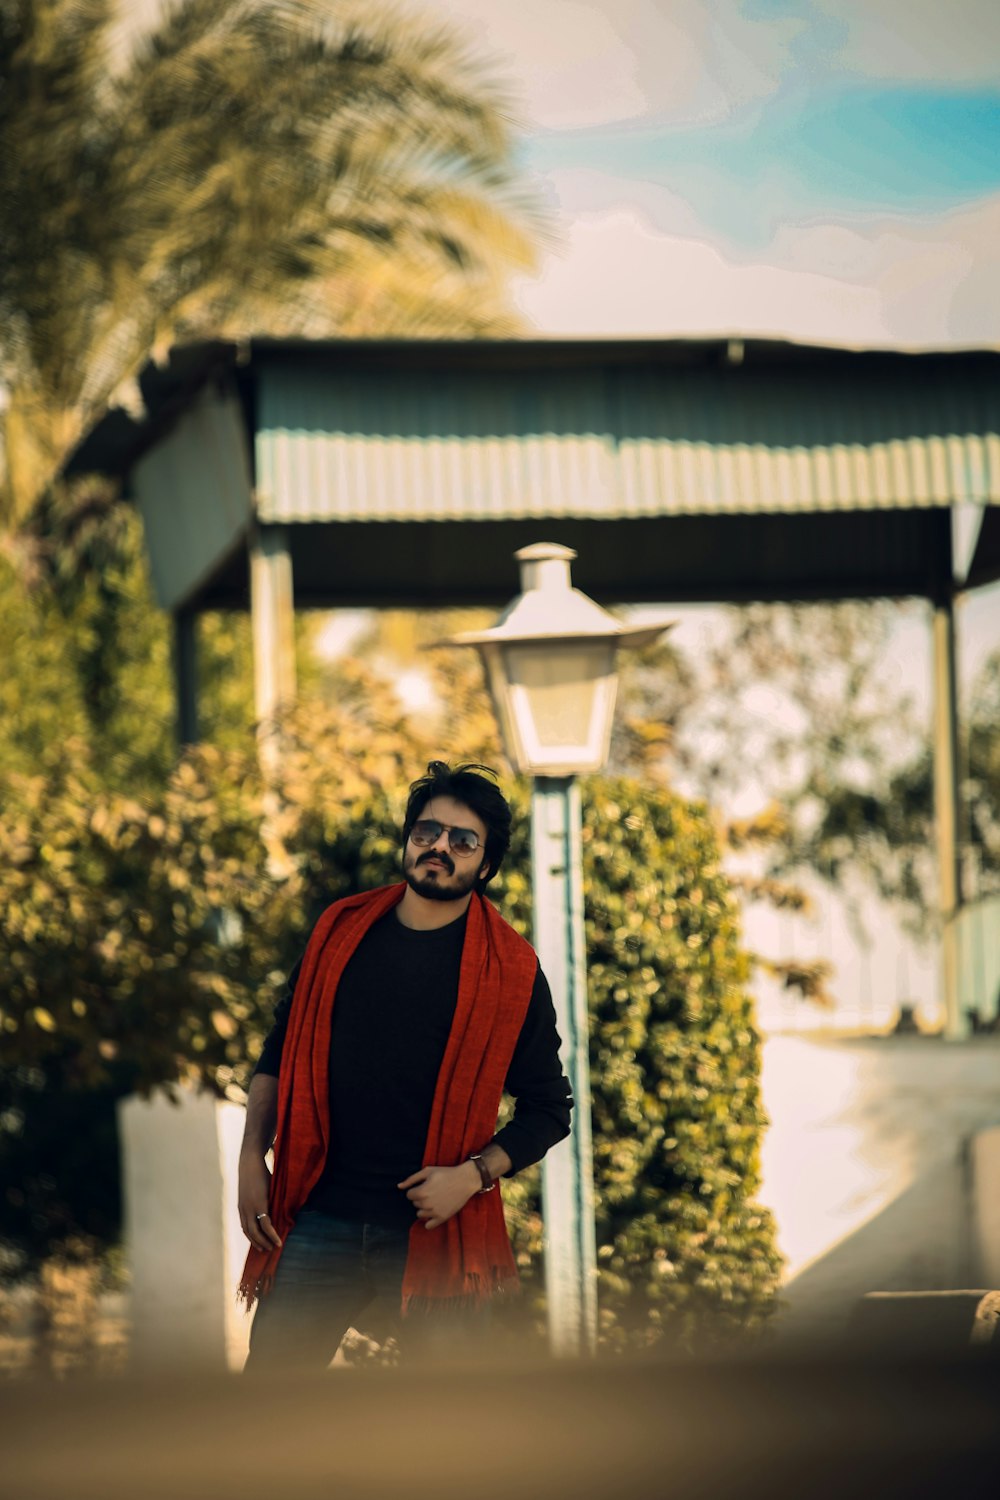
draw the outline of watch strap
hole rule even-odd
[[[496,1187],[496,1183],[492,1177],[483,1157],[479,1154],[470,1154],[468,1159],[476,1165],[482,1182],[480,1193],[491,1191]]]

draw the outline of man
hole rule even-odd
[[[434,762],[410,790],[403,831],[403,883],[337,901],[323,913],[292,975],[251,1083],[239,1176],[239,1217],[251,1245],[240,1291],[249,1304],[258,1299],[247,1369],[324,1369],[345,1333],[376,1296],[394,1308],[404,1350],[414,1332],[456,1321],[479,1324],[492,1296],[516,1285],[517,1275],[496,1182],[531,1164],[568,1133],[572,1099],[558,1056],[559,1041],[550,993],[532,947],[504,921],[482,893],[501,866],[510,842],[511,811],[487,768]],[[512,1121],[496,1133],[497,1112],[505,1088],[516,1100]],[[273,1181],[263,1158],[274,1141]]]

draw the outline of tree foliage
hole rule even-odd
[[[8,390],[1,425],[6,469],[0,476],[0,520],[19,526],[86,428],[109,406],[138,400],[134,378],[149,356],[182,339],[270,333],[455,335],[512,330],[502,288],[507,272],[530,265],[542,217],[514,166],[506,93],[466,40],[452,29],[352,0],[175,0],[133,46],[123,47],[113,0],[0,0],[0,381]]]
[[[778,1268],[772,1219],[753,1200],[759,1184],[759,1146],[765,1123],[759,1093],[760,1054],[734,898],[722,873],[714,830],[704,808],[686,802],[664,787],[618,777],[594,779],[584,786],[583,839],[600,1310],[603,1340],[614,1348],[667,1342],[697,1348],[759,1324],[773,1304]],[[519,819],[521,864],[509,875],[504,900],[510,917],[528,927],[527,818]],[[535,1201],[520,1199],[516,1242],[533,1254],[527,1273],[537,1286],[540,1222]]]
[[[754,800],[755,812],[719,823],[726,850],[742,857],[729,876],[746,899],[794,911],[809,911],[809,901],[799,882],[808,871],[844,897],[856,927],[864,929],[863,911],[874,893],[893,906],[915,936],[926,938],[936,931],[936,867],[933,836],[933,765],[929,727],[915,711],[911,680],[892,641],[903,606],[880,600],[829,605],[755,606],[727,611],[699,653],[682,652],[671,640],[625,664],[612,757],[619,771],[670,778],[717,809]],[[961,753],[962,842],[984,890],[995,888],[1000,872],[1000,688],[1000,665],[996,656],[985,665],[966,705]],[[799,963],[757,954],[759,966],[810,1000],[829,1004],[829,962]]]
[[[722,611],[720,628],[705,634],[697,654],[680,652],[671,642],[626,664],[623,685],[625,705],[612,747],[621,770],[636,764],[635,729],[651,721],[659,724],[670,751],[671,772],[713,805],[726,804],[753,778],[760,807],[777,803],[805,817],[807,799],[822,799],[827,786],[865,778],[873,767],[906,759],[909,746],[919,741],[922,730],[898,663],[889,658],[888,647],[899,608],[888,600],[822,604],[750,605]]]
[[[3,780],[3,812],[0,818],[0,883],[5,913],[0,958],[4,981],[0,1020],[4,1064],[0,1086],[0,1161],[6,1189],[0,1234],[17,1265],[71,1241],[82,1247],[112,1240],[117,1230],[118,1198],[114,1100],[126,1093],[210,1077],[220,1090],[245,1073],[246,1042],[239,1027],[259,1031],[270,999],[268,934],[258,918],[263,903],[282,900],[268,882],[253,810],[253,756],[227,757],[209,747],[185,757],[160,796],[143,802],[108,787],[82,739],[50,747],[31,774],[11,771]]]
[[[906,915],[912,931],[924,935],[932,929],[937,874],[934,835],[934,767],[930,745],[921,743],[902,765],[880,768],[881,773],[867,787],[843,783],[830,787],[819,818],[800,840],[794,855],[828,872],[831,879],[844,880],[857,865],[859,848],[863,853],[865,868],[883,898],[895,903]],[[972,690],[960,757],[960,791],[962,810],[958,834],[974,884],[969,896],[1000,889],[1000,653],[994,653],[984,664]]]

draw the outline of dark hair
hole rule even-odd
[[[463,763],[451,768],[443,761],[433,761],[428,765],[427,774],[411,784],[404,821],[403,842],[407,842],[413,827],[427,803],[437,796],[448,796],[466,806],[480,818],[486,828],[485,860],[489,867],[489,874],[482,884],[486,885],[498,872],[509,847],[511,832],[511,811],[497,784],[496,773],[486,766],[473,763]]]

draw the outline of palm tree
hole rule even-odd
[[[112,0],[0,0],[0,471],[0,527],[21,525],[87,426],[112,404],[129,404],[141,365],[180,339],[266,333],[447,336],[510,333],[516,327],[503,301],[503,277],[530,264],[543,226],[540,209],[517,175],[515,136],[501,87],[456,33],[346,0],[177,0],[150,35],[124,49]]]

